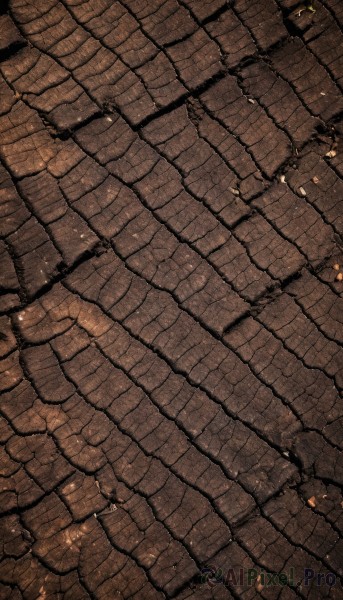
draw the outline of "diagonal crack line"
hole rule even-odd
[[[295,25],[289,18],[290,14],[291,14],[289,10],[285,9],[285,7],[281,5],[279,0],[277,0],[278,5],[283,17],[284,24],[288,32],[291,37],[298,37],[302,41],[304,45],[307,49],[324,69],[330,79],[338,89],[338,90],[342,91],[343,87],[335,78],[334,74],[330,68],[330,66],[323,62],[320,56],[316,51],[311,48],[311,43],[320,37],[326,31],[319,31],[314,38],[313,36],[307,43],[303,38],[303,34],[310,28],[310,24],[304,32]],[[333,15],[332,10],[330,11],[327,5],[324,3],[325,8]],[[341,27],[339,24],[339,30]]]
[[[11,58],[15,55],[22,49],[25,47],[28,47],[28,43],[25,41],[19,41],[12,43],[8,46],[6,48],[2,48],[0,51],[0,65],[1,67],[1,63]]]
[[[116,175],[117,178],[125,187],[132,188],[135,194],[139,199],[143,206],[153,215],[155,219],[176,237],[180,242],[188,245],[203,259],[207,261],[218,275],[235,291],[239,294],[240,292],[244,296],[243,292],[238,289],[234,282],[229,279],[220,269],[211,258],[211,255],[219,249],[217,247],[206,256],[197,246],[195,242],[191,242],[183,235],[170,225],[166,219],[162,219],[157,213],[159,209],[152,209],[144,197],[137,188],[137,181],[130,186],[120,176]],[[220,214],[213,212],[208,202],[199,196],[194,194],[185,183],[183,172],[170,160],[166,157],[165,153],[155,149],[153,145],[140,136],[140,139],[150,147],[169,164],[177,171],[181,178],[182,184],[187,193],[195,200],[203,204],[210,213],[225,229],[244,249],[251,262],[260,272],[264,271],[255,261],[248,249],[247,244],[241,241],[235,233],[235,226],[244,219],[242,218],[237,220],[231,229]],[[75,143],[82,149],[84,153],[101,166],[103,166],[87,149],[84,145],[80,145],[74,138]],[[94,233],[101,238],[100,232],[94,228]],[[275,277],[269,273],[270,277],[276,281],[280,281]],[[104,167],[110,176],[111,174],[106,165]],[[250,214],[246,215],[246,219],[250,218],[253,208]],[[248,298],[244,298],[246,302],[250,302]],[[89,222],[87,226],[92,227]]]
[[[197,383],[189,376],[188,372],[180,367],[176,367],[171,360],[158,349],[147,342],[140,336],[138,334],[134,334],[128,326],[124,323],[115,318],[98,303],[97,301],[84,298],[82,294],[69,286],[67,282],[62,282],[62,285],[69,291],[73,293],[77,293],[85,302],[96,305],[109,319],[120,324],[131,337],[141,343],[146,348],[147,348],[157,356],[172,369],[173,372],[182,376],[186,379],[187,382],[192,388],[201,390],[204,394],[223,410],[229,418],[242,423],[260,439],[278,452],[278,454],[284,458],[283,453],[283,449],[269,440],[260,432],[256,429],[247,421],[236,415],[221,401],[217,399],[214,395],[206,386]],[[286,403],[282,398],[280,398],[283,403]],[[291,409],[286,402],[287,408]],[[244,362],[239,356],[238,359]]]

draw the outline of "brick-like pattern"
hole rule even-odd
[[[1,451],[0,508],[0,597],[6,600],[135,600],[342,599],[343,507],[342,305],[343,273],[342,232],[343,11],[339,0],[300,4],[293,0],[11,0],[0,11],[0,422]],[[280,586],[269,586],[262,573],[276,578],[281,572],[292,575]],[[256,573],[251,582],[239,573]]]

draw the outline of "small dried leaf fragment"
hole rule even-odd
[[[300,17],[302,13],[306,10],[306,6],[303,4],[302,4],[294,10],[290,15],[290,17],[295,16]]]
[[[264,586],[263,585],[261,582],[261,575],[259,574],[256,580],[255,584],[255,588],[257,592],[261,593],[263,589]]]
[[[334,149],[333,149],[328,152],[327,152],[325,156],[329,158],[333,158],[337,155],[337,151]]]
[[[229,187],[229,191],[233,194],[237,196],[239,195],[239,190],[237,188]]]

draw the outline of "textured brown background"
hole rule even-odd
[[[342,599],[342,434],[342,284],[340,280],[342,219],[343,1],[315,2],[315,13],[292,0],[13,0],[2,4],[0,19],[0,203],[1,419],[1,600],[162,599]],[[295,579],[282,588],[244,584],[210,587],[199,582],[198,571],[208,562],[215,568],[255,568],[277,573],[294,569]],[[337,576],[336,586],[304,585],[304,568]]]

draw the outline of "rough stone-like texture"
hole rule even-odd
[[[304,2],[292,0],[11,0],[0,7],[0,433],[1,444],[0,515],[0,598],[6,600],[163,600],[342,599],[343,405],[342,296],[343,98],[343,13],[341,0]]]

